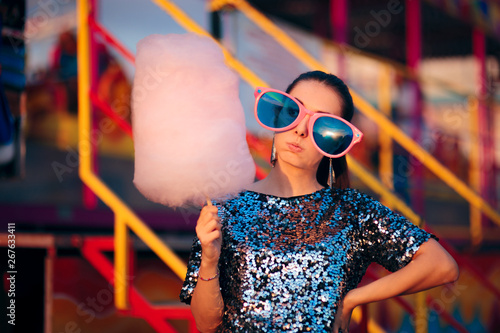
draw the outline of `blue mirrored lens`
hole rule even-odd
[[[271,128],[280,129],[290,125],[299,115],[300,109],[296,102],[281,93],[273,92],[267,92],[262,95],[257,104],[257,117],[263,124]]]
[[[348,148],[353,139],[353,133],[351,128],[343,122],[337,119],[329,117],[319,117],[315,122],[313,126],[313,136],[316,143],[321,150],[328,154],[335,155],[340,154]]]

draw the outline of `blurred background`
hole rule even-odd
[[[8,323],[10,310],[0,320],[0,332],[196,332],[189,309],[177,301],[199,209],[194,207],[175,210],[147,201],[133,185],[134,155],[130,123],[132,85],[136,42],[151,34],[183,33],[191,31],[213,35],[238,63],[227,61],[240,76],[240,98],[245,110],[248,133],[246,137],[257,166],[257,179],[268,173],[272,133],[259,128],[253,117],[253,88],[260,84],[283,90],[301,72],[319,68],[344,78],[355,96],[356,113],[353,122],[365,135],[365,140],[351,151],[349,161],[352,186],[372,195],[436,235],[459,264],[462,273],[458,282],[422,293],[364,306],[356,311],[351,324],[351,332],[500,332],[500,170],[500,2],[463,0],[278,0],[274,1],[142,0],[2,0],[0,4],[2,40],[0,51],[0,244],[3,287],[0,296],[0,307],[6,309],[11,303],[12,273],[15,277],[15,326]],[[372,266],[362,284],[388,273],[383,268]],[[15,258],[8,257],[9,241],[15,234]]]

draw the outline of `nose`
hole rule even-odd
[[[301,121],[295,128],[295,133],[301,137],[307,137],[308,135],[308,125],[310,117],[310,115],[306,115]]]

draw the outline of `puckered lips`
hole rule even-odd
[[[291,142],[287,142],[287,146],[290,151],[292,152],[299,153],[303,151],[303,148],[297,143]]]

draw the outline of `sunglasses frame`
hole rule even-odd
[[[295,127],[304,119],[306,115],[310,116],[307,127],[309,135],[316,149],[322,154],[330,158],[338,158],[348,153],[354,145],[362,140],[363,134],[360,130],[343,118],[331,114],[319,112],[314,112],[307,109],[302,103],[292,96],[285,92],[271,88],[257,87],[254,93],[255,98],[254,113],[257,122],[263,127],[267,129],[278,133],[287,131]],[[267,126],[261,122],[258,116],[258,103],[262,96],[269,92],[273,92],[281,94],[293,100],[299,107],[299,116],[289,125],[279,129]],[[328,117],[336,119],[344,123],[351,128],[353,135],[353,139],[349,145],[342,153],[334,155],[326,153],[319,147],[314,139],[314,122],[321,117]]]

